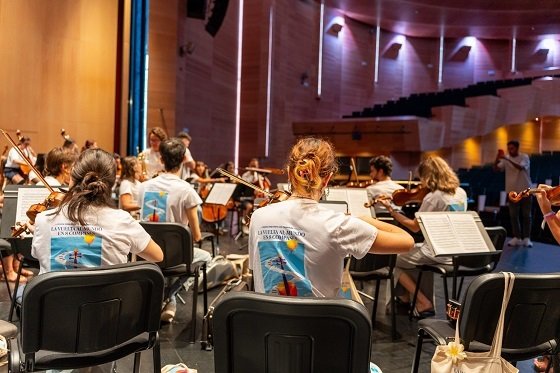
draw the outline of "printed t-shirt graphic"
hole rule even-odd
[[[60,270],[87,267],[97,267],[101,265],[102,247],[102,238],[95,235],[95,232],[101,232],[103,228],[96,226],[88,226],[84,227],[68,224],[57,224],[51,228],[51,270]]]
[[[166,214],[167,210],[167,206],[168,192],[162,191],[146,191],[144,195],[143,203],[142,216],[142,221],[161,222],[167,221],[167,217]]]
[[[297,240],[297,236],[304,236],[305,233],[292,227],[278,226],[265,226],[257,232],[261,238],[258,244],[265,293],[294,296],[313,296],[312,287],[310,282],[306,277],[306,273],[304,264],[305,252],[305,246]]]

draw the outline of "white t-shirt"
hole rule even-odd
[[[14,168],[20,168],[21,163],[22,164],[27,164],[25,161],[13,146],[8,153],[8,155],[6,161],[5,167]],[[33,164],[35,163],[35,157],[32,157],[28,149],[23,149],[22,151]]]
[[[146,169],[147,177],[152,178],[160,172],[164,170],[164,165],[161,159],[161,154],[157,151],[155,151],[149,148],[141,152],[144,157],[144,161]]]
[[[54,177],[49,175],[44,177],[45,181],[47,182],[49,186],[53,187],[54,186],[62,186],[62,184]],[[42,186],[43,185],[42,181],[38,181],[36,185],[38,186]],[[30,174],[30,179],[32,179],[31,175],[35,175],[34,171],[31,171]]]
[[[271,205],[256,210],[252,216],[249,237],[250,266],[253,271],[256,292],[261,292],[287,295],[285,283],[290,291],[290,295],[306,296],[333,297],[337,296],[341,283],[343,268],[343,258],[349,254],[359,259],[367,254],[377,236],[377,229],[364,221],[323,207],[315,201],[307,199],[292,199]]]
[[[119,189],[119,194],[117,195],[121,196],[125,194],[130,194],[132,198],[132,202],[137,205],[138,205],[138,189],[140,184],[141,184],[138,180],[134,180],[134,182],[133,182],[129,180],[123,179],[120,184]],[[121,208],[120,199],[119,200],[119,208]]]
[[[376,183],[367,187],[366,190],[368,197],[369,202],[382,195],[387,195],[391,196],[395,190],[404,189],[403,187],[392,180],[386,180],[382,181],[379,181]],[[388,210],[384,206],[377,202],[372,208],[376,214],[384,213],[387,214]],[[402,209],[392,203],[393,209],[399,211]]]
[[[136,254],[142,252],[147,246],[151,239],[150,235],[125,211],[108,207],[92,208],[87,214],[85,219],[88,224],[86,227],[73,223],[67,218],[65,209],[55,216],[52,210],[43,212],[37,215],[35,222],[35,229],[32,244],[32,256],[38,259],[40,263],[40,273],[58,270],[119,264],[127,262],[128,253]]]
[[[141,202],[141,221],[177,222],[188,226],[187,210],[202,203],[202,200],[189,183],[181,179],[176,175],[168,173],[164,173],[155,178],[142,183],[138,187],[139,202]]]
[[[191,169],[184,164],[187,163],[194,161],[194,160],[188,147],[185,150],[185,159],[183,163],[181,165],[180,178],[184,180],[188,179],[188,178],[192,177]]]
[[[530,170],[530,160],[528,154],[520,153],[515,157],[511,157],[508,153],[505,157],[522,166],[523,170],[518,170],[511,162],[501,159],[498,163],[497,167],[505,171],[505,183],[506,191],[508,192],[512,191],[519,192],[531,187]]]
[[[467,211],[468,204],[468,200],[466,192],[462,188],[458,187],[454,194],[445,193],[439,190],[427,194],[424,198],[418,212],[429,212],[452,211]],[[435,254],[431,247],[425,242],[421,244],[421,250],[424,255],[431,257],[435,257]]]

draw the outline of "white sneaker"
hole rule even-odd
[[[175,317],[176,311],[176,302],[177,301],[173,300],[166,304],[161,313],[161,321],[163,322],[170,323],[173,319]]]
[[[533,247],[533,243],[531,242],[530,238],[526,237],[528,238],[524,238],[522,242],[522,245],[526,247]]]
[[[508,242],[508,246],[519,246],[523,244],[523,241],[520,239],[516,237],[514,237]]]

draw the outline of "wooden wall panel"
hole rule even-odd
[[[102,148],[113,150],[113,133],[115,98],[115,73],[118,0],[102,0],[96,1],[76,0],[26,1],[0,0],[0,82],[0,99],[2,106],[0,113],[0,126],[12,132],[18,128],[32,137],[32,146],[39,152],[46,152],[55,146],[61,146],[60,128],[64,128],[81,146],[87,138],[95,139]],[[0,144],[6,143],[2,137]]]
[[[177,53],[176,80],[176,99],[175,103],[176,115],[176,132],[186,130],[194,137],[190,147],[194,159],[204,161],[213,167],[234,158],[236,98],[238,2],[230,2],[223,24],[214,38],[204,30],[204,21],[186,17],[186,1],[178,1],[177,34],[176,51],[182,45],[186,53],[180,57]]]
[[[185,2],[177,0],[165,1],[150,1],[149,18],[149,34],[148,38],[149,50],[148,102],[147,111],[147,123],[148,129],[157,126],[164,128],[169,135],[174,135],[176,127],[176,111],[175,107],[177,59],[178,50],[177,43],[177,27],[178,15],[177,8],[179,2],[184,8]]]

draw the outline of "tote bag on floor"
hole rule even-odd
[[[455,337],[455,341],[450,343],[446,346],[438,346],[431,361],[431,373],[517,373],[520,371],[501,357],[504,323],[505,313],[513,287],[515,277],[513,273],[503,272],[505,284],[501,312],[495,332],[490,351],[477,353],[471,352],[464,352],[460,343],[459,330],[459,322],[456,323]]]

